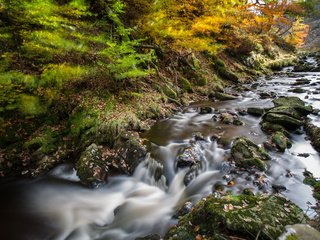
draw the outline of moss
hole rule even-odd
[[[291,234],[287,236],[286,239],[287,240],[299,240],[299,237],[295,234]]]
[[[291,141],[281,132],[275,132],[277,133],[273,134],[271,139],[272,141],[276,146],[279,151],[284,152],[286,148],[290,148],[292,145]]]
[[[295,129],[303,125],[303,123],[302,121],[297,119],[283,114],[271,113],[266,113],[264,116],[264,120],[268,122],[277,124],[282,126],[286,128],[287,129]]]
[[[30,139],[29,141],[25,142],[24,147],[30,150],[36,150],[46,154],[55,152],[57,149],[57,143],[59,135],[59,133],[54,131],[50,128],[46,128],[42,133],[38,134]]]
[[[191,213],[189,213],[181,218],[177,226],[169,230],[164,239],[195,239],[196,236],[206,237],[208,239],[221,239],[215,236],[223,238],[229,239],[229,236],[238,237],[255,238],[260,232],[260,239],[276,239],[284,230],[286,225],[291,224],[299,223],[303,215],[301,210],[297,206],[281,197],[271,196],[256,196],[241,195],[237,196],[227,196],[220,198],[210,196],[196,204]]]
[[[185,78],[182,77],[178,79],[178,81],[179,85],[182,90],[182,91],[190,93],[193,92],[192,86],[190,82]]]
[[[251,141],[250,140],[243,137],[238,137],[234,142],[231,149],[231,154],[236,163],[239,167],[245,167],[243,168],[251,167],[255,167],[262,171],[266,169],[266,165],[264,161],[269,160],[271,159],[269,155],[263,149],[259,147]]]

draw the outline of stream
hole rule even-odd
[[[250,107],[268,108],[273,106],[272,98],[260,96],[270,95],[283,96],[297,96],[316,109],[320,109],[320,72],[292,72],[292,68],[287,68],[270,78],[262,77],[256,82],[242,86],[250,90],[236,92],[235,88],[226,90],[239,96],[236,100],[194,103],[178,112],[170,118],[157,122],[143,137],[149,140],[149,155],[137,168],[132,176],[118,176],[109,178],[108,183],[96,189],[89,189],[82,186],[72,166],[65,164],[53,169],[47,176],[35,179],[22,179],[4,182],[0,186],[1,195],[0,202],[0,239],[9,239],[40,240],[46,239],[59,240],[66,239],[71,240],[108,239],[112,240],[133,239],[150,234],[163,234],[178,220],[172,216],[187,202],[193,203],[205,196],[213,193],[216,185],[224,186],[225,190],[239,195],[246,188],[250,188],[254,192],[272,192],[274,185],[286,187],[281,193],[306,211],[310,204],[315,204],[311,187],[303,184],[303,173],[306,168],[316,177],[320,177],[320,155],[311,145],[303,131],[291,132],[292,147],[283,153],[270,152],[272,159],[268,163],[268,169],[263,177],[263,184],[256,184],[255,179],[247,172],[229,172],[232,167],[226,160],[230,153],[230,142],[238,136],[245,136],[257,144],[261,144],[268,139],[259,127],[260,117],[237,113]],[[196,171],[191,172],[183,168],[178,168],[175,160],[182,150],[191,145],[197,149],[201,162]],[[227,125],[213,119],[216,114],[223,111],[234,112],[244,124],[243,126]],[[298,78],[311,80],[307,84],[298,86],[307,91],[302,93],[294,93],[290,91]],[[315,125],[320,126],[320,115],[309,115]],[[193,140],[196,133],[201,133],[202,139],[194,144]],[[205,107],[210,107],[213,111],[206,113],[199,113]],[[217,134],[224,139],[223,144],[216,141]],[[232,180],[235,184],[228,184]]]

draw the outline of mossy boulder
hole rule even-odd
[[[101,183],[102,183],[106,180],[108,171],[108,168],[105,162],[102,157],[102,147],[97,145],[93,143],[83,151],[80,157],[80,158],[76,164],[76,168],[77,174],[80,179],[81,183],[85,185],[90,187],[94,187]]]
[[[232,95],[220,92],[215,92],[214,94],[214,98],[219,100],[222,101],[233,100],[237,99],[237,97]]]
[[[285,128],[281,125],[273,123],[271,123],[267,121],[263,120],[260,124],[261,125],[261,129],[265,132],[269,134],[273,133],[274,132],[281,132],[285,134],[285,135],[289,135],[289,134]]]
[[[295,129],[303,125],[303,123],[302,121],[295,118],[291,117],[287,115],[274,113],[268,113],[264,115],[264,120],[271,123],[277,124],[283,126],[287,129]]]
[[[255,167],[260,170],[262,171],[266,169],[266,165],[265,161],[271,159],[271,158],[263,148],[261,148],[254,143],[248,139],[244,137],[237,137],[233,143],[231,150],[231,155],[237,166],[245,168],[250,167]]]
[[[251,115],[260,117],[261,116],[264,114],[265,110],[261,108],[251,107],[250,106],[247,110],[247,113]]]
[[[283,232],[286,225],[300,223],[303,216],[302,212],[296,205],[281,197],[272,195],[270,196],[251,196],[247,195],[231,196],[226,196],[219,198],[212,195],[197,203],[192,211],[181,218],[178,224],[169,230],[163,239],[170,240],[205,239],[230,239],[230,236],[248,239],[255,239],[259,234],[259,239],[277,239]]]
[[[300,115],[305,116],[313,112],[313,110],[312,106],[306,106],[305,104],[300,98],[296,97],[279,97],[281,98],[274,99],[273,102],[276,108],[281,106],[286,107],[290,107],[296,110]]]
[[[311,123],[306,123],[304,127],[310,139],[312,144],[317,151],[320,152],[320,128],[316,126]]]
[[[292,145],[292,144],[288,137],[287,137],[281,132],[277,132],[272,135],[271,140],[272,142],[280,152],[284,152],[285,150],[286,149],[291,147]]]
[[[295,225],[287,226],[286,228],[286,232],[283,234],[282,234],[280,239],[285,240],[311,240],[320,239],[320,232],[314,228],[306,224],[293,224]]]

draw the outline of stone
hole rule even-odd
[[[282,126],[289,130],[298,128],[303,125],[303,123],[302,121],[292,117],[282,114],[270,113],[268,113],[264,115],[264,120],[266,120],[268,122],[277,124]]]
[[[107,177],[108,171],[109,170],[105,162],[103,161],[102,156],[102,147],[97,145],[93,143],[83,151],[75,167],[77,172],[77,174],[80,179],[81,183],[90,187],[95,187],[105,181]]]
[[[234,100],[238,98],[232,95],[220,92],[215,92],[214,95],[215,98],[221,101]]]
[[[317,151],[320,152],[320,128],[316,126],[311,123],[306,123],[304,127],[306,131],[306,132],[310,139],[312,144]]]
[[[231,154],[232,158],[235,162],[236,166],[245,168],[252,167],[256,167],[257,169],[262,171],[266,169],[266,165],[265,161],[271,159],[271,158],[264,150],[248,139],[244,137],[237,137],[233,143],[231,150]]]
[[[286,231],[279,237],[279,240],[313,240],[320,239],[320,232],[317,230],[306,224],[293,224],[295,225],[290,225],[286,227]]]
[[[285,225],[300,223],[303,216],[302,211],[296,205],[281,197],[273,195],[267,196],[259,195],[255,196],[241,195],[237,196],[229,195],[221,197],[217,197],[210,195],[196,204],[191,212],[187,214],[180,219],[178,224],[170,229],[163,239],[169,240],[196,239],[228,239],[246,236],[251,236],[252,239],[259,235],[259,239],[273,240],[280,236],[285,229]]]
[[[259,117],[263,115],[265,111],[265,110],[261,108],[251,107],[247,109],[247,113],[251,115]]]
[[[285,150],[286,149],[291,147],[292,145],[292,144],[288,137],[287,137],[281,132],[277,132],[272,135],[271,140],[272,142],[280,152],[284,152]]]
[[[300,88],[296,88],[289,90],[289,92],[298,93],[303,93],[307,92],[307,90]]]
[[[305,104],[300,98],[296,97],[279,97],[281,98],[274,99],[273,102],[276,107],[283,106],[294,108],[300,115],[305,116],[313,112],[313,108],[310,106],[306,106]]]
[[[265,132],[269,134],[273,133],[274,132],[278,132],[276,131],[282,132],[286,135],[288,136],[289,134],[285,128],[281,125],[273,123],[271,123],[267,121],[263,120],[260,124],[261,125],[261,129]]]

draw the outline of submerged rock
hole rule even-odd
[[[76,168],[77,174],[82,184],[92,187],[94,187],[101,183],[105,181],[109,169],[103,160],[102,155],[102,147],[95,144],[91,144],[81,155],[79,160],[76,165]]]
[[[283,233],[286,225],[300,223],[303,215],[302,211],[294,204],[285,199],[278,196],[250,196],[246,195],[232,196],[226,196],[219,198],[212,195],[198,202],[191,212],[181,218],[178,224],[169,230],[164,239],[171,240],[198,239],[230,239],[230,236],[237,237],[241,237],[246,236],[246,239],[254,239],[259,235],[259,239],[275,239]]]
[[[263,148],[261,148],[254,143],[248,139],[244,137],[239,137],[237,138],[236,138],[232,146],[231,150],[231,154],[232,158],[235,162],[238,167],[245,167],[243,168],[251,167],[255,167],[260,170],[262,171],[266,169],[266,165],[265,161],[271,159],[269,155],[267,154]]]

